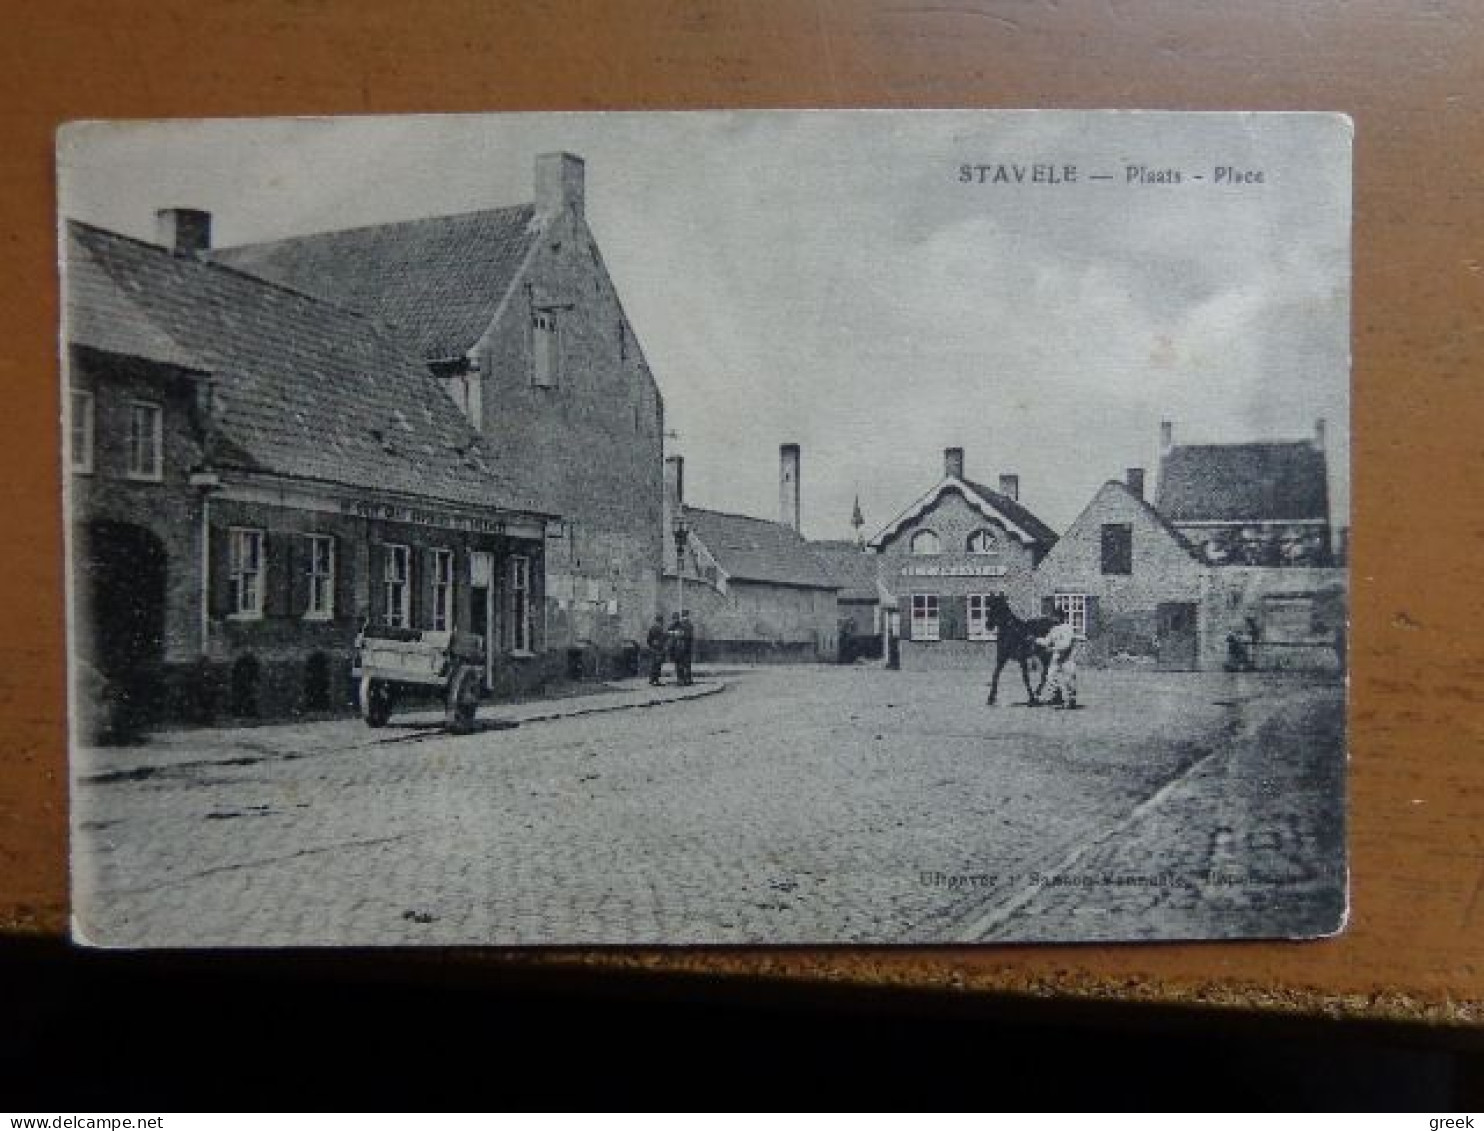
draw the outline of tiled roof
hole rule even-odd
[[[821,540],[808,542],[809,548],[824,571],[840,588],[839,597],[843,600],[875,600],[878,596],[878,573],[879,557],[866,553],[855,542],[840,540]]]
[[[216,380],[215,421],[223,439],[220,464],[308,480],[396,492],[450,502],[540,513],[543,509],[520,496],[492,453],[416,356],[394,334],[371,319],[210,261],[181,255],[84,224],[68,222],[67,281],[81,280],[82,288],[69,293],[69,309],[91,308],[83,324],[102,322],[119,334],[172,343],[193,366],[210,372]],[[91,297],[102,293],[109,304],[94,309]]]
[[[195,371],[204,371],[204,364],[151,322],[145,312],[95,257],[87,242],[76,238],[73,226],[69,225],[68,253],[66,262],[65,335],[69,344]]]
[[[1042,544],[1048,546],[1054,543],[1058,537],[1057,533],[1018,501],[971,480],[963,479],[964,483],[1004,515]]]
[[[838,586],[823,570],[804,539],[790,527],[776,522],[687,506],[685,512],[692,528],[719,565],[732,579],[765,582],[801,587],[833,589]]]
[[[215,250],[211,257],[237,268],[380,319],[405,333],[427,361],[461,357],[480,339],[516,277],[540,230],[533,204],[369,226]]]
[[[1327,471],[1324,453],[1308,441],[1176,446],[1161,461],[1156,507],[1170,522],[1328,519]]]

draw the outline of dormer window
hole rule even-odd
[[[937,534],[930,530],[922,530],[913,535],[910,542],[910,551],[913,555],[920,556],[938,555],[941,551],[941,542]]]
[[[559,345],[557,319],[554,311],[538,311],[532,314],[532,382],[536,387],[551,388],[557,386],[559,374]]]

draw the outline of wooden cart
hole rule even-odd
[[[468,632],[397,629],[365,625],[356,640],[352,674],[358,680],[361,715],[369,726],[379,728],[387,723],[402,689],[408,685],[442,687],[447,727],[462,734],[473,729],[482,688],[485,663],[484,637]]]

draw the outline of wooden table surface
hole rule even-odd
[[[1356,119],[1354,339],[1351,928],[1325,942],[964,949],[674,950],[458,956],[467,966],[568,963],[988,994],[1141,1000],[1481,1025],[1484,1010],[1484,594],[1475,575],[1484,547],[1484,23],[1484,4],[1455,0],[1377,1],[1048,0],[571,2],[260,0],[254,3],[160,0],[141,6],[81,0],[13,1],[0,47],[0,369],[11,425],[0,448],[6,543],[0,574],[0,932],[58,936],[66,927],[66,839],[53,131],[65,119],[520,109],[768,107],[1100,107],[1345,110]]]

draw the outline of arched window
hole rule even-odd
[[[935,555],[941,553],[941,545],[939,537],[932,530],[921,530],[911,537],[910,550],[913,555]]]
[[[984,555],[999,553],[999,540],[993,530],[988,529],[981,529],[970,534],[967,540],[967,553]]]

